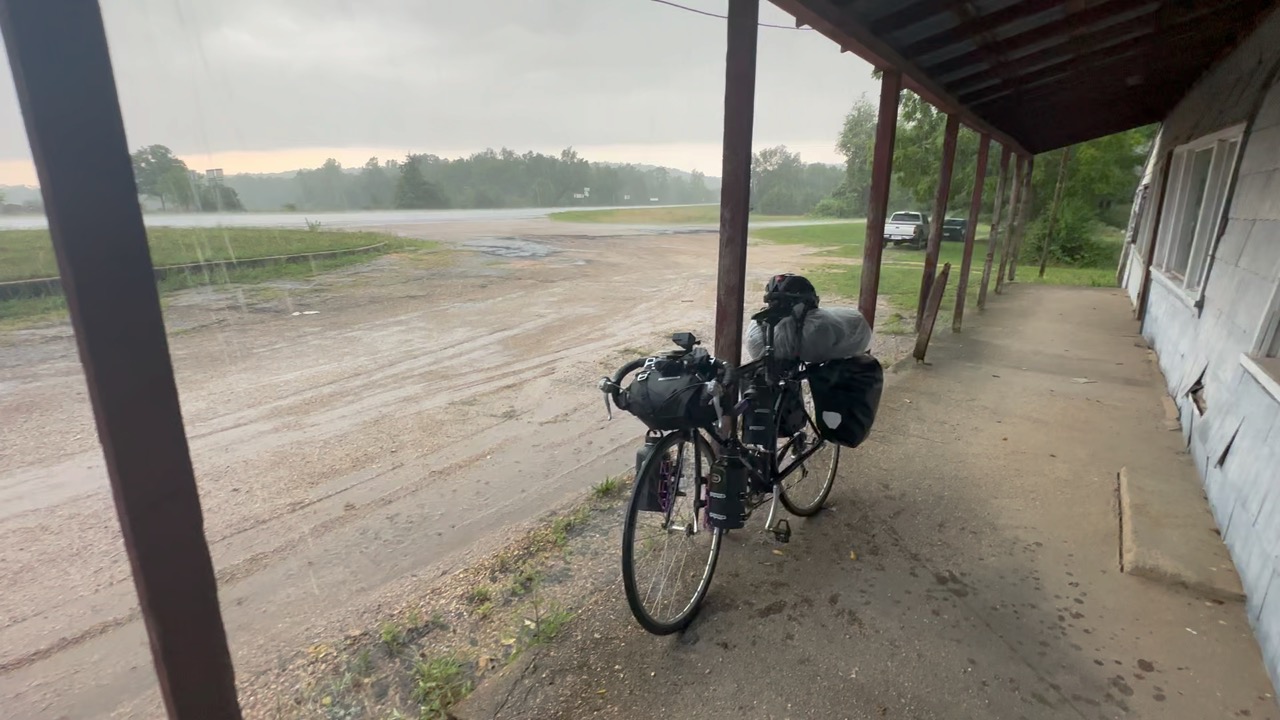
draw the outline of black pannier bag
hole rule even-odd
[[[830,361],[809,367],[808,378],[815,406],[815,420],[822,438],[846,447],[855,448],[867,438],[873,425],[883,390],[883,369],[878,360],[867,353],[855,357]]]
[[[666,431],[704,427],[716,421],[714,406],[704,401],[704,380],[691,370],[686,362],[673,358],[656,357],[649,359],[620,397],[620,407],[631,413],[653,430]]]
[[[783,438],[790,437],[805,430],[806,423],[804,406],[800,388],[798,384],[794,386],[788,386],[782,393],[778,409],[778,436]]]

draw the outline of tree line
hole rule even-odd
[[[1125,227],[1134,192],[1154,136],[1155,126],[1144,126],[1073,146],[1050,255],[1059,263],[1085,265],[1108,261],[1116,249],[1098,239],[1101,226]],[[912,210],[932,212],[938,181],[947,116],[910,91],[905,91],[900,105],[892,173],[889,210]],[[846,159],[843,178],[833,192],[814,207],[814,214],[836,217],[863,217],[868,205],[877,108],[865,95],[857,100],[845,118],[836,146]],[[1037,155],[1033,171],[1028,241],[1022,246],[1029,254],[1038,252],[1047,233],[1048,208],[1052,198],[1063,149]],[[975,176],[979,135],[963,127],[959,131],[953,177],[947,205],[949,216],[967,216]],[[989,221],[999,172],[1000,147],[992,143],[983,190],[984,203],[980,217]]]
[[[374,156],[358,169],[346,168],[330,157],[319,168],[299,170],[293,177],[240,175],[227,177],[227,184],[237,190],[247,206],[254,209],[333,210],[540,207],[706,203],[718,200],[718,188],[711,187],[705,174],[695,171],[688,173],[662,168],[589,162],[570,147],[556,155],[527,152],[520,154],[505,148],[498,150],[489,149],[463,158],[450,159],[431,154],[410,154],[402,159],[381,160]]]
[[[245,209],[235,189],[224,184],[221,179],[193,171],[167,147],[162,145],[152,145],[141,148],[131,154],[134,174],[139,194],[158,200],[162,208],[194,212],[241,211]]]
[[[316,168],[275,175],[229,175],[219,180],[194,173],[164,145],[151,145],[132,154],[139,192],[158,201],[163,208],[188,211],[265,210],[330,211],[397,209],[605,206],[709,203],[718,200],[718,183],[697,171],[590,162],[568,147],[557,155],[490,149],[457,159],[412,153],[401,159],[371,158],[360,168],[345,168],[332,157]],[[846,158],[843,166],[807,162],[784,146],[761,149],[753,155],[751,202],[756,213],[854,218],[866,215],[878,108],[865,96],[856,100],[844,120],[834,146]],[[1150,125],[1074,146],[1061,210],[1063,243],[1054,252],[1060,262],[1085,262],[1092,251],[1088,245],[1099,224],[1124,227],[1136,182],[1154,134]],[[910,91],[905,91],[899,109],[889,209],[932,211],[947,116]],[[961,127],[948,205],[950,215],[966,215],[975,174],[978,134]],[[1038,156],[1032,179],[1032,238],[1044,235],[1046,211],[1057,175],[1060,150]],[[984,189],[983,219],[988,219],[997,180],[1000,148],[993,144]]]

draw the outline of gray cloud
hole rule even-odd
[[[625,144],[718,143],[721,132],[725,22],[643,0],[103,0],[104,12],[131,146],[164,142],[180,153],[324,147],[406,147],[424,151],[506,145],[514,148]],[[875,90],[867,66],[816,33],[760,29],[756,138],[762,143],[832,144],[843,114],[857,94]],[[28,154],[6,64],[0,92],[0,160],[22,159]],[[765,2],[761,19],[788,25],[792,18]],[[725,0],[686,0],[686,4],[723,13]]]

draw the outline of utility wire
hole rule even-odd
[[[651,0],[654,2],[701,15],[721,19],[727,19],[727,15],[719,14],[699,9],[686,6],[667,0]],[[784,25],[764,23],[757,23],[759,27],[789,30],[812,30],[812,28],[806,27],[795,27]]]

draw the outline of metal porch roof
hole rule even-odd
[[[895,67],[902,71],[905,85],[945,110],[960,113],[967,124],[1034,154],[1162,120],[1207,67],[1246,36],[1266,12],[1280,4],[1269,0],[772,0],[775,4],[879,68]]]

